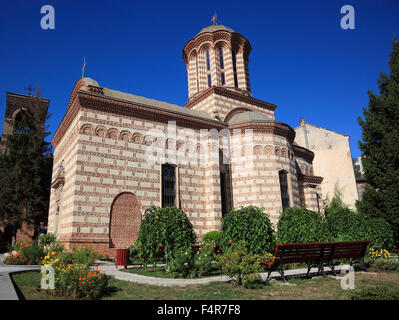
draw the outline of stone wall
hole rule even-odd
[[[334,196],[334,188],[337,186],[342,192],[344,203],[354,208],[356,200],[358,200],[358,195],[352,162],[352,159],[349,142],[349,136],[312,125],[307,123],[306,126],[309,149],[315,153],[313,161],[313,169],[315,175],[325,177],[321,185],[322,197],[330,199]],[[303,124],[295,129],[296,133],[295,141],[301,146],[306,147]],[[304,169],[308,171],[308,166],[303,164]]]

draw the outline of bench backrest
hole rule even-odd
[[[284,264],[293,263],[319,263],[321,260],[326,261],[335,259],[352,258],[354,259],[363,257],[366,252],[366,248],[370,241],[352,241],[348,242],[333,242],[311,243],[278,244],[275,253],[275,261],[276,263],[280,262]]]
[[[333,248],[332,257],[329,257],[329,259],[343,259],[347,258],[358,259],[362,258],[366,253],[367,248],[368,244],[372,241],[349,241],[347,242],[337,242],[333,243]]]

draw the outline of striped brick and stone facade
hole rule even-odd
[[[164,190],[162,170],[166,166],[172,166],[175,174],[173,204],[186,212],[200,239],[207,231],[220,230],[222,217],[234,207],[253,205],[265,208],[275,225],[283,208],[305,204],[310,209],[318,211],[317,192],[322,178],[313,176],[312,161],[314,153],[295,144],[295,131],[288,125],[275,120],[274,111],[277,106],[254,98],[250,91],[248,69],[249,42],[239,34],[224,26],[214,26],[204,29],[184,47],[183,54],[188,73],[189,100],[183,107],[101,87],[97,81],[89,78],[79,78],[72,92],[66,113],[52,140],[54,148],[54,167],[49,216],[49,231],[54,232],[67,247],[87,244],[112,254],[115,249],[134,244],[144,211],[151,205],[162,207]],[[233,71],[231,52],[236,56]],[[221,65],[220,52],[223,52],[223,69]],[[220,75],[225,72],[223,85]],[[212,85],[208,87],[208,74]]]

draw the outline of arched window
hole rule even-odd
[[[225,86],[225,78],[224,65],[223,48],[220,47],[218,51],[219,57],[220,70],[221,80],[221,85],[224,86]]]
[[[224,64],[223,53],[223,49],[221,48],[219,48],[219,52],[220,66],[221,69],[224,69]]]
[[[163,164],[162,167],[162,207],[169,207],[176,206],[176,170],[174,166],[169,164]]]
[[[232,51],[232,61],[233,65],[234,81],[235,87],[238,87],[237,69],[236,66],[236,55],[234,51]]]
[[[198,63],[198,55],[195,56],[196,62],[196,78],[197,92],[199,91],[199,78]]]
[[[282,207],[283,211],[288,208],[289,208],[289,198],[288,185],[287,172],[283,170],[279,171],[279,178],[281,194]]]
[[[209,50],[206,50],[206,60],[207,76],[208,84],[208,88],[211,88],[212,84],[211,78],[210,67],[210,57]]]

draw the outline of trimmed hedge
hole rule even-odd
[[[278,243],[303,243],[318,242],[333,241],[331,236],[326,219],[320,214],[306,209],[294,207],[295,208],[288,208],[282,213],[278,222],[277,230]]]
[[[214,231],[210,231],[205,234],[204,235],[202,238],[202,242],[207,243],[209,243],[220,244],[221,240],[221,232],[220,232],[216,230],[212,230]]]
[[[389,249],[393,248],[394,242],[393,240],[394,232],[390,224],[384,218],[371,218],[359,213],[354,212],[347,208],[343,208],[340,210],[327,211],[327,218],[328,224],[331,234],[335,241],[348,241],[371,240],[373,246]]]
[[[221,244],[222,249],[228,248],[230,241],[237,242],[241,240],[244,241],[250,254],[263,254],[266,252],[273,252],[276,245],[275,233],[268,214],[264,212],[261,208],[254,206],[249,206],[231,210],[223,219],[222,224]]]

